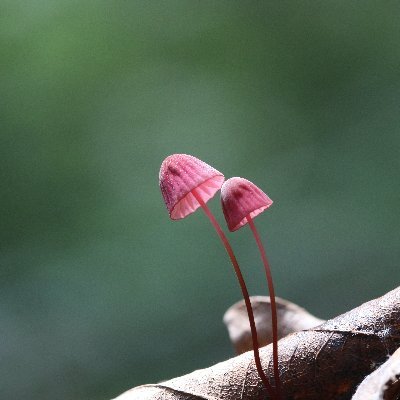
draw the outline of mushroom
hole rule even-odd
[[[270,297],[273,341],[273,360],[275,385],[279,398],[280,392],[280,382],[278,364],[278,343],[277,316],[275,294],[271,271],[266,254],[259,235],[252,219],[271,206],[273,202],[261,189],[251,182],[243,178],[237,177],[233,177],[224,182],[221,188],[221,200],[223,212],[229,229],[232,233],[248,223],[258,246],[265,269]]]
[[[239,282],[246,306],[250,324],[252,336],[254,357],[256,366],[258,373],[270,396],[274,399],[274,392],[262,368],[259,352],[259,348],[257,334],[254,317],[248,292],[239,265],[228,240],[221,227],[212,213],[206,204],[222,186],[224,179],[223,174],[204,162],[190,155],[182,154],[173,154],[165,159],[161,166],[159,176],[159,183],[162,194],[171,219],[175,220],[181,219],[194,212],[197,208],[201,207],[214,227],[222,242],[229,256]]]

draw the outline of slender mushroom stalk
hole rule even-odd
[[[222,186],[224,179],[223,174],[204,162],[192,156],[184,154],[175,154],[166,158],[163,162],[160,169],[159,180],[160,188],[171,219],[181,219],[194,212],[197,208],[201,207],[214,227],[222,242],[228,254],[235,271],[245,302],[250,324],[253,344],[253,349],[255,362],[258,373],[270,397],[275,400],[275,393],[266,376],[262,368],[259,352],[259,348],[257,334],[254,317],[248,292],[239,265],[228,240],[221,227],[206,204]]]
[[[278,343],[277,316],[275,294],[271,271],[266,254],[259,235],[254,223],[253,218],[272,205],[272,201],[264,192],[251,182],[243,178],[236,177],[226,180],[221,188],[221,201],[224,214],[229,229],[232,233],[248,223],[253,234],[260,252],[262,261],[265,269],[270,297],[273,341],[273,364],[275,384],[278,399],[281,399],[281,393],[278,363]]]

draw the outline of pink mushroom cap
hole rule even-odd
[[[223,211],[228,227],[230,231],[235,231],[248,223],[247,216],[253,218],[272,205],[273,201],[259,188],[251,182],[243,178],[237,177],[233,177],[224,182],[221,189],[221,200]]]
[[[173,154],[165,159],[161,166],[159,176],[159,183],[162,194],[171,219],[175,220],[183,218],[195,211],[200,205],[192,193],[194,188],[205,203],[214,196],[216,192],[220,189],[224,180],[224,175],[206,163],[190,155],[184,154]]]

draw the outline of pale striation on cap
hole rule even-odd
[[[162,194],[171,219],[181,219],[194,212],[200,205],[192,193],[195,188],[197,193],[205,203],[214,196],[216,192],[220,189],[224,180],[223,174],[206,163],[193,156],[185,154],[173,154],[165,159],[161,166],[159,176],[159,183]]]
[[[229,229],[231,231],[235,231],[246,224],[248,215],[253,218],[272,205],[273,201],[259,188],[251,182],[243,178],[237,177],[233,177],[224,182],[221,189],[221,200],[223,212]]]

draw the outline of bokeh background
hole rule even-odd
[[[256,220],[269,255],[278,295],[296,302],[321,318],[329,318],[399,285],[400,49],[399,2],[351,1],[101,1],[45,0],[37,1],[0,0],[0,127],[1,221],[0,256],[0,399],[107,400],[136,385],[154,382],[205,367],[234,355],[221,319],[225,309],[240,298],[240,290],[223,248],[201,210],[182,221],[170,222],[158,188],[158,170],[163,159],[171,153],[188,153],[199,157],[230,176],[244,176],[261,186],[274,201],[274,206]],[[267,294],[264,275],[255,244],[247,227],[230,236],[252,294]],[[223,224],[217,196],[209,204]]]

